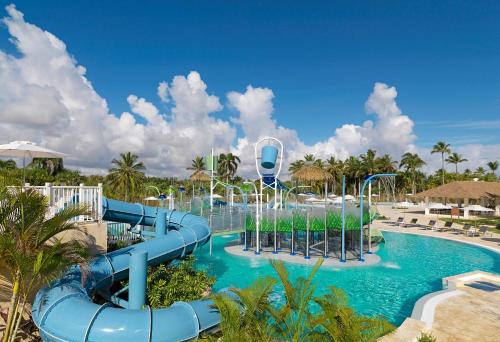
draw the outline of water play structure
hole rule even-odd
[[[37,293],[32,310],[33,319],[44,341],[184,341],[197,338],[200,333],[212,329],[219,324],[219,315],[211,300],[199,300],[191,302],[177,302],[168,308],[152,309],[145,304],[146,281],[147,265],[154,265],[186,256],[192,253],[210,239],[211,231],[205,219],[187,213],[102,198],[102,216],[104,220],[127,223],[134,227],[140,226],[153,227],[151,230],[145,229],[140,232],[145,241],[113,252],[101,255],[90,263],[87,273],[78,266],[74,266],[59,279]],[[113,283],[129,278],[129,285],[115,294],[110,291]],[[122,299],[121,294],[128,290],[128,300]],[[93,300],[97,294],[102,298],[98,303]]]

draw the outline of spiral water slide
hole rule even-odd
[[[144,242],[102,255],[91,262],[86,273],[81,271],[80,266],[74,266],[59,279],[38,292],[33,304],[32,315],[44,341],[185,341],[197,338],[201,332],[211,330],[219,324],[220,317],[211,300],[201,300],[189,302],[177,302],[167,308],[153,310],[144,304],[145,288],[145,265],[153,265],[183,257],[190,254],[209,240],[211,231],[203,218],[188,213],[124,202],[103,198],[103,220],[154,227],[154,231],[147,231],[152,238]],[[128,302],[118,297],[118,293],[111,294],[110,290],[112,283],[129,278],[129,268],[130,272]],[[96,293],[107,300],[103,303],[97,304],[93,300]],[[137,277],[144,280],[136,282]],[[141,268],[141,258],[144,263]]]

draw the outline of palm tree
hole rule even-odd
[[[38,168],[42,169],[47,170],[47,172],[50,176],[54,176],[58,173],[64,170],[63,159],[61,158],[33,158],[33,159],[29,166],[33,168]]]
[[[343,164],[341,160],[338,160],[333,156],[326,160],[325,170],[332,176],[333,190],[335,194],[336,190],[336,185],[337,175],[342,175],[343,171]]]
[[[298,160],[293,162],[292,162],[289,167],[288,171],[293,174],[294,173],[301,169],[305,164],[304,160]]]
[[[221,177],[226,179],[227,184],[231,178],[235,175],[237,171],[238,165],[241,161],[239,157],[231,153],[226,153],[228,154],[221,153],[219,156],[218,172]]]
[[[491,161],[487,163],[487,165],[490,169],[493,174],[495,174],[499,166],[499,165],[498,161]]]
[[[438,141],[433,147],[432,151],[431,149],[431,154],[438,153],[442,154],[441,155],[442,167],[442,185],[444,185],[444,176],[445,172],[444,165],[444,154],[448,154],[451,153],[450,146],[450,144],[448,144],[442,141]]]
[[[275,279],[271,277],[258,278],[258,279],[246,289],[241,289],[233,288],[230,290],[238,296],[239,302],[235,301],[233,297],[226,292],[222,292],[215,295],[213,299],[215,306],[219,311],[221,316],[220,329],[223,335],[213,340],[225,342],[240,341],[274,341],[271,335],[270,326],[267,317],[267,312],[270,307],[269,298],[276,283]],[[243,306],[246,310],[241,310]]]
[[[366,153],[366,154],[360,156],[360,158],[362,165],[363,171],[367,174],[373,174],[377,172],[377,164],[376,151],[371,149],[368,149]]]
[[[477,175],[482,176],[486,173],[486,172],[484,168],[480,166],[480,167],[477,168],[475,172]]]
[[[458,174],[458,164],[463,162],[468,161],[468,160],[462,157],[463,156],[455,152],[448,156],[448,157],[446,160],[446,162],[451,164],[455,164],[455,170],[456,168],[455,174]]]
[[[203,157],[199,156],[196,156],[195,159],[192,160],[192,163],[190,167],[187,167],[187,170],[191,170],[195,171],[193,173],[202,171],[206,169],[205,167],[205,163]]]
[[[114,190],[123,191],[125,201],[129,201],[140,183],[144,177],[143,169],[145,170],[144,164],[138,160],[138,156],[129,152],[119,154],[122,159],[113,159],[111,163],[116,166],[109,170],[108,178]]]
[[[9,192],[4,187],[0,191],[0,252],[0,269],[7,270],[6,276],[11,285],[11,298],[7,321],[2,342],[15,341],[28,298],[43,285],[49,283],[59,276],[72,264],[79,264],[84,265],[88,257],[88,246],[84,243],[75,239],[63,243],[57,236],[69,231],[78,231],[83,232],[82,226],[70,221],[75,217],[87,214],[86,208],[72,207],[64,208],[51,218],[47,218],[49,207],[47,199],[42,195],[34,190],[30,189],[23,191]]]
[[[396,169],[397,161],[393,160],[391,155],[387,154],[384,154],[383,156],[377,159],[377,168],[379,172],[386,173],[391,173],[396,171]]]
[[[349,180],[349,182],[353,184],[353,194],[356,195],[358,190],[358,184],[360,179],[363,175],[363,170],[361,161],[357,158],[353,156],[350,156],[344,163],[346,175]]]
[[[14,160],[10,159],[6,160],[0,160],[0,169],[4,168],[5,169],[14,169],[16,168],[16,164]]]
[[[313,154],[306,154],[304,157],[304,161],[309,162],[314,162],[315,158]]]
[[[422,167],[425,163],[420,157],[417,153],[414,153],[406,152],[402,157],[399,167],[405,167],[407,173],[410,173],[412,176],[412,194],[416,194],[416,174],[418,169]]]
[[[331,293],[318,297],[314,297],[316,287],[312,281],[323,261],[319,258],[307,277],[299,277],[292,283],[288,271],[282,261],[271,261],[272,266],[279,277],[281,287],[284,289],[284,303],[280,305],[270,301],[270,296],[277,281],[273,278],[269,277],[257,279],[250,287],[244,290],[230,289],[240,298],[238,303],[227,293],[218,294],[214,296],[214,302],[221,315],[221,321],[220,325],[222,336],[217,336],[215,340],[220,341],[289,341],[293,342],[306,341],[374,341],[381,336],[391,331],[395,328],[383,318],[372,318],[358,315],[352,308],[348,307],[347,298],[341,289],[331,288]],[[310,308],[314,301],[321,308],[320,312],[314,313]]]
[[[314,302],[319,305],[322,311],[315,323],[322,327],[322,330],[313,335],[314,339],[320,341],[375,341],[382,336],[389,333],[394,330],[394,326],[388,322],[382,317],[368,317],[355,314],[354,310],[348,306],[348,300],[346,295],[343,291],[332,286],[329,293],[319,298],[315,298]]]

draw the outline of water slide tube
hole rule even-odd
[[[154,265],[188,255],[209,240],[211,232],[205,219],[185,212],[170,211],[165,209],[134,204],[103,198],[103,220],[155,227],[154,238],[98,257],[90,263],[88,272],[82,282],[82,271],[79,266],[74,266],[49,286],[42,288],[37,294],[32,307],[32,316],[44,341],[110,341],[184,341],[197,338],[199,333],[216,327],[220,320],[219,315],[211,300],[201,300],[190,302],[177,302],[167,308],[159,309],[151,309],[147,306],[138,309],[122,308],[115,306],[108,301],[101,305],[94,303],[91,299],[96,292],[107,298],[112,298],[109,289],[113,283],[128,278],[130,262],[134,255],[147,253],[147,264]]]

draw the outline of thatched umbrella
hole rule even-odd
[[[196,171],[190,176],[190,180],[194,182],[209,182],[210,180],[210,176],[204,172],[202,171]]]
[[[314,165],[305,165],[292,174],[292,179],[298,181],[326,181],[332,178],[332,175],[327,172],[321,168]]]

